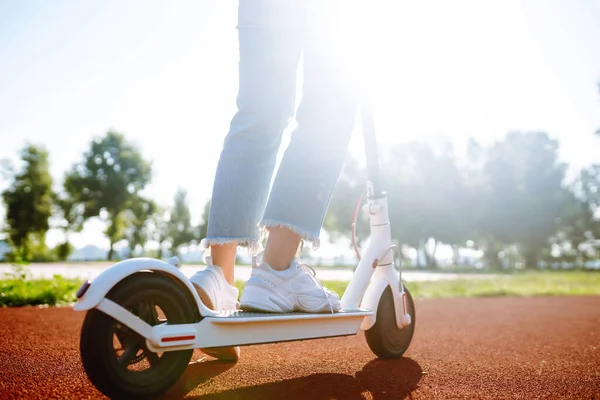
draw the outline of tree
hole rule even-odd
[[[113,258],[115,243],[124,238],[124,230],[126,226],[124,211],[132,207],[140,199],[139,194],[151,180],[151,167],[134,145],[128,142],[122,134],[110,130],[105,136],[94,140],[91,144],[90,150],[84,154],[84,160],[74,166],[65,178],[65,188],[75,202],[83,204],[84,209],[83,213],[84,219],[100,216],[108,222],[108,226],[105,232],[110,242],[110,249],[107,256],[108,261]]]
[[[157,210],[157,206],[152,200],[141,198],[133,202],[128,211],[128,227],[126,228],[125,239],[128,241],[130,257],[134,256],[135,249],[139,246],[143,255],[145,244],[150,238],[150,229],[151,217]]]
[[[49,228],[49,219],[52,214],[53,199],[52,180],[49,170],[48,152],[42,147],[29,144],[24,147],[21,152],[21,158],[24,162],[24,166],[21,172],[14,176],[11,187],[3,192],[2,196],[6,206],[6,220],[9,240],[15,252],[27,260],[31,259],[35,247],[40,251],[45,249],[45,235]]]
[[[594,216],[599,217],[598,213],[600,212],[600,164],[594,164],[582,171],[578,183],[579,188],[578,192],[582,199],[588,206]]]
[[[581,267],[586,259],[589,251],[594,246],[588,246],[588,251],[585,250],[586,244],[593,243],[595,233],[598,233],[598,229],[599,221],[594,218],[592,208],[588,202],[582,198],[579,189],[580,182],[576,182],[570,190],[565,189],[565,193],[564,210],[559,220],[560,224],[558,231],[552,239],[552,245],[559,250],[558,259],[562,261],[572,262]],[[550,250],[547,258],[551,261],[557,259]]]
[[[558,161],[558,143],[545,133],[510,133],[501,141],[496,143],[489,149],[484,171],[487,177],[486,205],[482,228],[492,239],[504,244],[517,243],[527,268],[537,268],[542,250],[547,246],[548,239],[555,233],[559,222],[557,217],[561,214],[564,202],[564,190],[562,184],[566,167]]]
[[[75,203],[73,199],[64,194],[62,195],[56,195],[54,201],[55,202],[56,214],[61,217],[62,221],[58,227],[58,228],[62,230],[66,240],[55,249],[57,258],[62,261],[66,260],[73,250],[73,248],[70,243],[70,233],[79,232],[83,229],[84,218],[83,220],[83,205]]]
[[[150,216],[149,229],[149,237],[158,243],[158,251],[157,258],[161,259],[163,254],[163,250],[165,245],[169,239],[169,234],[168,211],[166,211],[166,207],[158,206],[154,214]]]
[[[337,183],[332,194],[323,225],[324,229],[327,230],[333,240],[337,239],[341,236],[350,236],[352,227],[352,219],[356,202],[362,191],[364,190],[366,181],[366,170],[359,165],[358,161],[349,154],[346,159],[345,163]],[[368,220],[364,215],[360,209],[357,218],[357,226],[356,230],[358,243],[365,239],[368,232]],[[366,199],[364,196],[363,203]]]
[[[425,247],[430,231],[427,227],[433,197],[429,195],[430,189],[426,180],[426,171],[420,166],[433,164],[434,155],[431,147],[424,143],[411,142],[413,143],[398,144],[390,148],[388,152],[382,154],[381,166],[383,180],[388,196],[389,215],[390,219],[393,239],[401,246],[407,246],[419,250]],[[421,258],[417,256],[417,264],[419,267]]]
[[[208,221],[210,210],[211,201],[209,199],[205,205],[203,211],[200,222],[196,228],[196,235],[195,239],[199,244],[207,235]]]
[[[568,235],[567,237],[579,251],[581,245],[588,243],[588,254],[590,249],[598,250],[598,241],[600,238],[600,164],[594,164],[581,171],[580,175],[573,188],[574,203],[577,205],[576,213],[572,212],[568,215],[571,219],[567,219]],[[586,258],[584,252],[582,259]]]
[[[194,240],[195,234],[194,230],[191,224],[191,216],[187,200],[187,192],[180,188],[175,195],[174,204],[168,223],[168,235],[171,245],[171,250],[172,254],[177,255],[181,246]]]
[[[461,225],[459,232],[455,240],[449,240],[448,244],[452,245],[454,264],[458,265],[459,261],[459,247],[463,247],[469,240],[473,244],[483,236],[481,230],[481,222],[484,211],[485,187],[484,165],[486,149],[472,138],[468,141],[465,159],[463,163],[458,163],[461,176],[460,196],[460,207],[458,211],[460,215],[457,219],[456,223]]]
[[[470,217],[471,211],[467,202],[472,200],[473,191],[466,183],[467,178],[457,161],[452,146],[447,143],[440,143],[437,147],[424,143],[414,143],[398,144],[381,153],[381,177],[384,189],[388,196],[389,213],[392,226],[392,237],[398,244],[421,250],[429,267],[436,267],[436,250],[439,241],[453,245],[458,253],[458,246],[464,244],[474,230],[474,218]],[[351,228],[350,222],[355,205],[355,200],[363,189],[366,177],[366,171],[360,168],[357,162],[350,158],[346,163],[332,197],[324,225],[328,231],[348,235]],[[363,227],[362,231],[368,233],[367,218],[359,219]]]
[[[389,188],[388,199],[393,238],[397,240],[399,244],[415,248],[425,257],[426,265],[432,268],[437,267],[436,253],[439,243],[450,244],[455,250],[455,259],[458,259],[458,247],[465,243],[474,230],[474,217],[469,202],[473,202],[474,189],[467,184],[468,175],[466,169],[458,163],[452,144],[444,142],[433,144],[413,142],[393,146],[382,161],[386,187]],[[417,265],[420,265],[420,257],[417,257]]]

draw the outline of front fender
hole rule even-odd
[[[177,279],[187,287],[194,299],[202,316],[213,316],[218,314],[204,306],[192,284],[182,272],[174,266],[163,261],[151,258],[141,257],[122,261],[115,264],[105,270],[91,282],[91,284],[83,296],[78,299],[73,308],[75,311],[85,311],[97,306],[110,290],[119,282],[128,276],[139,271],[149,270],[164,274],[168,276],[172,279]]]
[[[373,314],[364,318],[361,324],[360,329],[364,330],[368,330],[375,324],[376,320],[378,305],[381,297],[388,284],[386,280],[381,278],[375,277],[371,282],[368,287],[362,300],[360,307],[364,309],[368,309],[373,311]]]

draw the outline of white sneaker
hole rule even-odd
[[[281,313],[297,311],[313,313],[334,312],[340,311],[341,303],[338,295],[322,286],[315,276],[315,272],[313,268],[307,265],[294,261],[287,270],[277,271],[264,262],[260,266],[252,268],[251,277],[246,283],[240,299],[240,310]]]
[[[207,259],[209,265],[203,270],[198,272],[191,277],[189,279],[195,288],[203,304],[210,309],[217,311],[235,310],[237,307],[237,302],[239,291],[236,287],[230,285],[225,278],[222,269],[218,266],[214,265]],[[201,349],[204,353],[220,360],[229,361],[238,361],[240,354],[240,347],[220,347]]]
[[[236,287],[230,285],[225,278],[221,267],[214,265],[208,260],[208,266],[203,270],[199,271],[189,278],[189,279],[196,288],[202,302],[209,308],[216,311],[233,310],[237,309],[237,302],[239,291]]]

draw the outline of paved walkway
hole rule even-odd
[[[54,274],[58,274],[68,278],[72,278],[93,279],[112,264],[105,262],[89,262],[85,263],[35,263],[28,266],[29,271],[33,277],[42,277],[51,278]],[[409,282],[414,281],[426,281],[445,280],[461,278],[466,279],[473,279],[488,278],[495,275],[489,274],[463,274],[413,271],[405,271],[402,278]],[[318,278],[322,280],[330,280],[349,281],[353,273],[352,269],[336,269],[318,268],[316,270]],[[251,267],[247,266],[236,266],[236,279],[246,280],[250,277]],[[180,269],[186,276],[190,276],[195,273],[198,269],[203,269],[205,265],[185,265]],[[5,273],[9,273],[14,270],[9,264],[0,264],[0,276]]]

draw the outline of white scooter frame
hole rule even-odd
[[[205,307],[189,280],[179,270],[179,262],[175,256],[167,262],[149,258],[134,258],[117,263],[100,274],[93,282],[84,284],[80,290],[73,310],[84,311],[96,308],[133,330],[146,339],[146,345],[150,351],[160,352],[199,348],[247,345],[352,335],[357,334],[360,329],[366,330],[375,325],[378,305],[384,291],[389,286],[392,290],[397,327],[402,328],[412,323],[401,279],[401,273],[395,272],[394,259],[386,197],[374,198],[370,196],[363,208],[370,218],[371,235],[365,254],[361,259],[342,298],[342,312],[331,314],[291,313],[287,314],[267,314],[238,311],[216,312]],[[168,323],[152,326],[115,302],[105,297],[112,287],[128,276],[139,271],[150,271],[161,274],[178,281],[188,289],[195,300],[202,319],[196,323],[172,325]]]
[[[166,262],[150,258],[134,258],[120,262],[104,271],[92,282],[86,281],[78,291],[74,310],[89,311],[84,321],[80,343],[83,366],[91,381],[106,395],[128,398],[163,394],[179,377],[188,364],[194,348],[204,349],[354,335],[363,329],[370,348],[378,357],[393,358],[402,356],[410,344],[414,330],[415,308],[409,293],[402,283],[400,268],[397,273],[394,264],[394,246],[392,242],[387,200],[379,182],[379,167],[373,122],[369,104],[365,102],[362,106],[362,120],[368,170],[367,202],[363,207],[369,218],[371,235],[366,249],[341,299],[342,311],[335,313],[302,313],[268,314],[233,310],[217,312],[205,307],[191,283],[179,269],[179,260],[175,257]],[[174,319],[197,322],[179,324],[169,323],[169,317],[162,320],[153,315],[151,319],[146,316],[146,311],[156,312],[156,305],[147,308],[143,295],[162,298]],[[150,374],[128,370],[147,360],[150,365]],[[153,285],[149,290],[164,290],[150,294],[143,289],[146,283]],[[114,335],[121,346],[114,348]],[[132,274],[141,274],[138,281]]]

